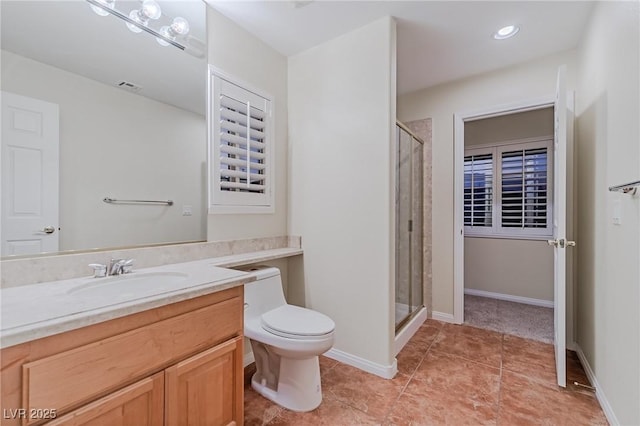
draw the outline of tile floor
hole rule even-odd
[[[320,407],[310,413],[296,413],[283,409],[260,396],[249,386],[245,386],[245,425],[509,425],[606,425],[607,421],[592,392],[571,385],[566,389],[560,389],[555,384],[553,345],[464,325],[460,326],[428,320],[420,329],[398,356],[398,373],[394,379],[386,380],[325,357],[320,357],[324,400]],[[568,382],[589,383],[574,353],[567,354]]]

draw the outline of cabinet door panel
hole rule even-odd
[[[142,380],[72,412],[51,422],[48,426],[79,426],[83,425],[100,426],[156,426],[163,423],[164,393],[164,373],[158,373],[153,376]]]
[[[194,425],[211,426],[235,424],[243,424],[243,403],[242,338],[238,337],[192,357],[165,370],[166,395],[165,408],[165,425],[170,426]]]

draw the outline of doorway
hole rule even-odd
[[[1,222],[3,231],[0,252],[1,256],[20,255],[30,255],[45,252],[57,252],[59,244],[58,205],[59,190],[58,186],[59,172],[59,108],[56,104],[2,91],[2,203]]]
[[[573,285],[574,267],[571,250],[564,250],[573,243],[573,212],[574,199],[573,182],[573,136],[574,96],[566,91],[564,80],[566,66],[559,69],[556,95],[455,114],[454,119],[454,285],[454,322],[462,324],[464,320],[464,254],[465,250],[464,237],[464,124],[471,121],[552,107],[554,111],[554,189],[560,193],[554,195],[554,200],[560,200],[553,204],[553,238],[547,242],[553,246],[554,260],[554,341],[559,386],[566,386],[565,347],[572,348],[574,339],[574,315],[573,302],[575,298]]]
[[[470,325],[553,344],[554,340],[554,255],[547,242],[552,236],[554,108],[547,107],[538,109],[467,121],[464,126],[464,320]]]

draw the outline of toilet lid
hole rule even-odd
[[[281,335],[302,336],[318,336],[325,335],[332,332],[335,327],[335,323],[328,316],[312,310],[291,305],[283,305],[263,314],[261,318],[262,326],[265,330]]]

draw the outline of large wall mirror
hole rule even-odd
[[[3,1],[1,5],[2,175],[2,256],[206,240],[206,6],[202,0],[161,1],[151,2],[115,0],[77,1]],[[127,17],[135,14],[186,49],[180,49],[135,26],[131,29],[122,18],[96,10],[95,2],[108,4]],[[161,16],[154,20],[136,12],[149,5],[161,9]],[[182,20],[177,32],[168,30],[178,16],[189,22],[187,34]],[[173,203],[149,203],[136,201],[169,201]],[[124,202],[104,202],[105,197]]]

